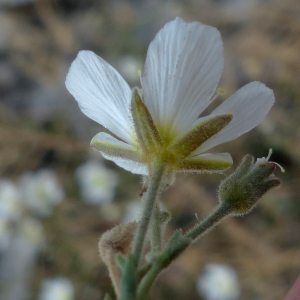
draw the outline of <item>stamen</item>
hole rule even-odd
[[[271,147],[269,150],[268,156],[265,158],[266,157],[259,158],[257,159],[256,164],[257,165],[263,164],[268,162],[273,152]],[[273,163],[280,168],[281,172],[283,172],[284,174],[285,170],[281,165],[276,162],[271,162]]]
[[[268,155],[266,159],[268,162],[273,152],[271,147],[269,150],[269,151]]]
[[[217,94],[221,96],[226,96],[227,95],[227,91],[223,88],[218,88],[216,91]]]
[[[222,88],[218,88],[215,93],[213,97],[212,96],[212,101],[213,101],[219,96],[224,96],[228,93],[227,92],[226,90]]]
[[[285,169],[279,164],[275,162],[272,162],[279,167],[282,173],[286,172],[285,171]]]
[[[285,171],[285,169],[279,164],[276,162],[272,162],[279,167],[282,173],[286,172]],[[268,162],[270,158],[272,153],[273,153],[272,148],[270,148],[269,151],[268,155],[266,159]]]
[[[259,165],[264,164],[268,162],[271,156],[272,152],[272,148],[270,148],[268,154],[266,158],[265,157],[259,158],[257,158],[256,163],[256,165]]]
[[[142,80],[141,79],[142,73],[141,69],[138,69],[137,72],[138,78],[139,76],[141,87],[142,85]]]

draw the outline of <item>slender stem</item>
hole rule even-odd
[[[152,263],[150,262],[147,263],[141,267],[139,271],[138,272],[138,281],[139,283],[151,268],[152,267]]]
[[[160,217],[160,209],[157,204],[156,204],[154,208],[153,217],[151,220],[151,249],[152,253],[156,253],[160,251],[161,251],[162,238],[161,233],[161,223],[159,219]]]
[[[174,233],[170,238],[168,242],[163,251],[155,256],[154,257],[151,263],[151,267],[141,279],[137,292],[137,299],[142,300],[148,292],[157,276],[161,270],[165,268],[181,253],[192,243],[192,239],[184,237],[181,230],[179,230],[174,232]]]
[[[125,260],[126,264],[124,265],[122,270],[121,287],[121,295],[120,300],[136,300],[136,291],[138,276],[138,272],[142,254],[143,252],[144,242],[154,206],[155,206],[155,201],[161,189],[161,182],[162,182],[165,169],[165,164],[161,161],[157,160],[151,167],[150,172],[149,184],[145,198],[143,202],[143,209],[141,221],[140,221],[134,241],[131,254],[127,255]]]
[[[203,220],[199,223],[197,224],[185,234],[186,237],[191,238],[195,240],[199,238],[204,234],[221,222],[222,219],[227,216],[231,213],[231,207],[226,204],[228,203],[223,203],[216,207],[216,209]]]
[[[144,243],[145,238],[155,202],[157,196],[159,192],[160,184],[161,183],[165,168],[165,164],[161,162],[157,162],[154,166],[152,175],[150,175],[150,182],[148,188],[147,193],[144,200],[144,204],[141,221],[140,221],[136,236],[134,242],[132,252],[136,260],[138,267],[139,265],[143,249]]]
[[[163,268],[163,261],[159,259],[154,263],[149,271],[146,275],[142,280],[138,288],[137,295],[137,299],[140,300],[144,299],[145,295],[147,295],[153,283],[160,272]]]
[[[230,215],[231,210],[226,203],[222,203],[209,215],[205,219],[195,226],[184,235],[182,240],[177,239],[177,244],[172,245],[175,240],[171,238],[166,246],[159,256],[154,260],[152,266],[142,279],[138,288],[138,299],[142,299],[147,294],[158,274],[180,255],[192,242],[192,240],[195,240],[202,236],[215,226],[221,222],[226,216]]]

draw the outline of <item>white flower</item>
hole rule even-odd
[[[234,269],[228,266],[214,263],[210,263],[205,266],[203,274],[199,278],[197,284],[197,289],[200,294],[207,300],[235,300],[239,298],[240,294],[240,288],[237,275]]]
[[[21,220],[18,225],[17,230],[17,236],[25,241],[37,246],[37,248],[43,244],[44,240],[44,233],[42,225],[37,219],[29,217],[26,217]]]
[[[75,296],[74,289],[73,285],[69,279],[62,277],[57,277],[59,278],[51,279],[47,279],[42,282],[42,287],[41,292],[39,298],[39,300],[74,300]]]
[[[56,174],[52,171],[47,169],[42,169],[36,172],[29,172],[22,176],[21,181],[21,192],[24,199],[25,203],[29,208],[33,210],[38,214],[43,217],[47,216],[51,213],[54,206],[62,201],[64,197],[64,192],[61,186],[58,181]]]
[[[143,74],[141,78],[142,92],[137,89],[131,89],[118,72],[101,58],[89,51],[81,51],[71,67],[65,85],[77,101],[83,113],[109,130],[121,140],[102,132],[93,137],[92,146],[100,150],[104,157],[113,161],[120,166],[134,173],[147,174],[149,163],[157,158],[162,158],[172,171],[180,171],[223,170],[232,164],[231,156],[227,153],[213,154],[201,154],[213,147],[232,140],[255,127],[264,119],[274,102],[274,92],[258,81],[247,84],[214,110],[209,116],[199,118],[200,114],[211,104],[223,71],[223,46],[220,34],[215,28],[195,22],[187,23],[178,18],[168,23],[159,32],[149,46]]]
[[[43,239],[42,228],[41,224],[37,220],[30,218],[25,218],[18,222],[12,235],[9,245],[1,255],[1,299],[33,299],[28,296],[28,290],[29,284],[28,280],[31,276],[31,273],[35,266],[37,255],[40,249],[41,243]]]
[[[0,180],[0,217],[5,219],[8,220],[17,220],[20,215],[22,211],[23,206],[20,197],[20,192],[19,190],[11,181],[7,180]]]
[[[114,191],[118,182],[118,178],[117,174],[113,171],[108,169],[102,164],[94,160],[90,160],[78,167],[76,171],[76,177],[77,177],[82,195],[88,203],[97,204],[105,204],[111,202],[113,199],[115,194]]]

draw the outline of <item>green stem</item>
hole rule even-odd
[[[157,203],[154,208],[153,217],[151,220],[151,250],[152,254],[156,253],[160,251],[161,251],[162,239],[161,233],[162,234],[161,230],[160,213],[160,209]]]
[[[153,263],[149,262],[147,263],[141,267],[139,271],[138,272],[138,281],[137,279],[138,283],[139,283],[151,268],[152,266],[152,264]]]
[[[157,255],[153,258],[151,267],[145,275],[141,280],[138,288],[137,295],[137,299],[142,300],[144,299],[153,283],[160,271],[165,268],[185,249],[189,246],[192,240],[183,236],[181,230],[178,230],[172,235],[164,249],[161,253]]]
[[[144,244],[144,242],[148,227],[151,217],[156,198],[159,192],[160,185],[162,180],[165,168],[165,163],[159,162],[153,167],[153,173],[150,177],[150,181],[144,202],[144,204],[141,221],[140,221],[136,236],[134,242],[132,252],[136,260],[138,267],[140,262]]]
[[[231,207],[224,202],[225,203],[223,203],[216,207],[216,209],[203,220],[198,224],[197,224],[185,234],[185,237],[191,238],[194,240],[198,239],[221,222],[223,219],[231,213]]]
[[[222,219],[229,215],[231,211],[227,204],[223,203],[216,208],[213,212],[202,221],[198,224],[197,224],[183,236],[175,233],[170,239],[168,243],[164,249],[154,260],[152,266],[142,279],[138,288],[138,293],[137,291],[138,299],[142,300],[146,294],[147,294],[158,274],[180,255],[192,242],[202,236],[211,229],[215,226],[220,223]]]
[[[160,272],[163,268],[163,262],[161,259],[157,259],[153,264],[151,268],[144,278],[142,280],[138,288],[137,295],[137,299],[139,300],[143,300],[147,294],[156,278]]]
[[[143,201],[143,210],[142,215],[137,231],[134,241],[131,254],[127,255],[125,259],[125,263],[122,270],[121,285],[121,295],[120,300],[136,300],[136,291],[138,276],[138,272],[142,254],[143,253],[144,243],[152,213],[153,209],[155,205],[155,201],[160,191],[161,183],[162,182],[165,169],[165,163],[159,160],[150,167],[149,174],[149,184],[145,198]]]

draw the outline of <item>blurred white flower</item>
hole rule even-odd
[[[12,234],[9,222],[7,219],[1,218],[0,219],[0,253],[4,251],[8,248],[12,235]]]
[[[62,187],[59,183],[56,175],[53,171],[46,169],[42,169],[36,172],[29,172],[22,176],[21,181],[21,189],[22,197],[29,208],[33,210],[39,215],[44,217],[50,215],[54,206],[62,201],[64,197],[64,192]]]
[[[16,220],[20,215],[22,211],[23,205],[20,198],[20,192],[18,189],[11,181],[7,180],[0,180],[0,217],[9,220]]]
[[[121,222],[125,224],[133,221],[139,221],[141,213],[142,206],[142,202],[141,199],[137,199],[139,200],[132,201],[128,203],[125,210],[124,215]]]
[[[42,225],[37,219],[31,218],[28,217],[21,220],[18,225],[17,232],[17,236],[29,242],[38,246],[40,246],[44,241],[44,234]]]
[[[119,180],[117,175],[114,171],[107,168],[101,163],[95,160],[90,160],[85,163],[79,166],[76,171],[76,177],[78,181],[80,188],[81,193],[85,201],[92,204],[106,204],[112,201],[114,197],[115,193],[115,189],[117,185]]]
[[[202,274],[199,278],[197,284],[197,289],[200,294],[207,300],[235,300],[239,298],[240,294],[240,287],[237,274],[233,268],[228,266],[215,263],[210,263],[205,265],[204,270]]]
[[[30,296],[30,289],[29,276],[35,264],[37,255],[41,248],[44,238],[42,226],[38,220],[31,218],[26,218],[20,220],[16,225],[15,230],[12,235],[8,248],[4,251],[0,257],[0,266],[1,264],[0,273],[0,300],[4,300],[8,299],[13,300],[23,300],[32,299]]]
[[[38,299],[41,300],[73,300],[74,298],[74,289],[73,285],[69,279],[62,277],[57,277],[59,278],[50,279],[46,279],[42,282],[42,286],[40,295]]]

